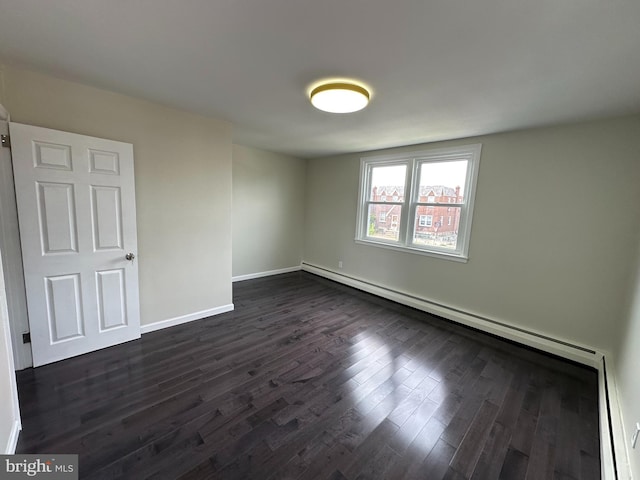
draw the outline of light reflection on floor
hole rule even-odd
[[[386,432],[393,437],[390,442],[400,454],[405,452],[409,446],[429,452],[438,440],[445,427],[444,423],[434,416],[443,400],[447,398],[450,392],[437,363],[433,364],[426,359],[411,358],[404,353],[394,356],[393,345],[384,340],[380,335],[360,334],[353,337],[354,344],[350,347],[349,365],[344,374],[348,379],[344,385],[354,404],[352,411],[344,416],[353,416],[360,422],[343,435],[348,444],[350,438],[354,441],[380,427],[386,420]]]

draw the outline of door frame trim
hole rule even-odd
[[[33,366],[33,358],[30,344],[23,343],[21,334],[29,332],[28,314],[27,309],[21,246],[19,232],[12,159],[10,148],[0,147],[0,189],[4,192],[0,194],[0,244],[3,254],[3,263],[5,267],[5,281],[9,318],[9,323],[13,348],[13,353],[15,369],[20,370]],[[0,120],[0,133],[9,134],[9,125],[7,121]],[[4,161],[8,156],[8,164]]]

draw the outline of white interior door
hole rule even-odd
[[[137,261],[133,258],[137,252],[133,155],[133,146],[129,144],[25,125],[10,123],[10,130],[15,183],[34,367],[131,340],[140,337]]]

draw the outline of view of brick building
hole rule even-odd
[[[440,205],[418,205],[415,212],[413,242],[419,244],[455,248],[456,244],[460,219],[460,207],[453,205],[462,203],[463,199],[460,193],[460,187],[454,188],[438,185],[436,186],[421,186],[418,203],[436,203]],[[406,207],[395,203],[404,201],[404,187],[395,186],[373,187],[371,201],[381,203],[370,204],[369,213],[369,227],[368,236],[397,241],[400,224],[401,209]]]

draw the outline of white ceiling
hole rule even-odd
[[[230,121],[234,126],[234,142],[302,157],[367,150],[640,112],[640,0],[140,0],[0,0],[0,60],[69,79]],[[316,79],[335,76],[359,79],[373,88],[373,100],[367,109],[344,116],[316,111],[307,100],[307,87]]]

